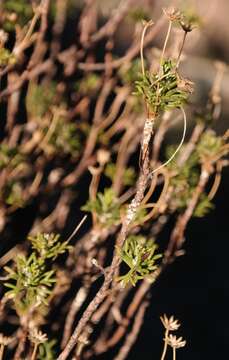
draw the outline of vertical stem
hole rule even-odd
[[[1,344],[0,347],[0,360],[4,359],[3,358],[4,348],[4,344]]]
[[[18,343],[14,356],[13,360],[20,360],[23,352],[25,348],[26,338],[27,338],[28,326],[28,319],[23,319],[22,323],[22,327],[19,328],[18,337]]]
[[[141,65],[143,78],[145,76],[144,59],[143,51],[144,47],[144,39],[147,28],[153,24],[152,20],[151,22],[150,20],[144,27],[142,32],[141,41],[140,49]]]
[[[181,56],[184,46],[187,34],[187,32],[184,32],[184,34],[181,46],[177,60],[176,67],[176,69],[179,67]]]
[[[160,78],[161,73],[161,69],[163,61],[166,48],[169,38],[171,30],[172,24],[171,20],[170,22],[169,20],[169,24],[166,36],[166,39],[165,39],[161,55],[160,62],[159,76]]]
[[[173,360],[176,360],[176,347],[174,345],[173,350]]]
[[[160,59],[159,69],[158,74],[158,80],[159,80],[163,72],[163,66],[162,68],[164,57],[164,56],[166,48],[169,38],[171,30],[172,25],[172,21],[170,19],[166,36],[163,47]],[[157,93],[156,103],[158,103],[159,95],[159,91],[160,81],[158,81],[157,85],[157,89],[156,93]]]
[[[35,342],[33,351],[32,355],[31,360],[35,360],[36,358],[37,350],[38,348],[38,344],[36,343]]]
[[[168,328],[167,330],[166,328],[164,340],[164,345],[163,352],[161,358],[161,360],[164,360],[165,358],[165,357],[167,350],[167,344],[168,346],[167,341],[167,339],[169,332]]]

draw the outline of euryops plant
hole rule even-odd
[[[220,86],[226,66],[221,63],[216,63],[216,73],[206,105],[202,109],[189,98],[196,87],[191,80],[186,78],[180,68],[188,35],[200,22],[198,16],[172,8],[164,9],[160,18],[152,23],[150,13],[139,7],[139,2],[132,0],[121,1],[113,14],[99,27],[99,1],[78,2],[45,0],[30,2],[23,0],[6,0],[1,2],[0,59],[2,129],[0,151],[0,218],[1,241],[4,248],[1,258],[1,312],[0,359],[59,359],[93,359],[116,348],[115,360],[126,359],[140,332],[149,301],[150,289],[166,267],[182,254],[186,228],[192,217],[203,217],[213,208],[212,201],[220,184],[222,170],[228,163],[228,132],[219,136],[213,128],[220,115]],[[165,328],[164,347],[161,359],[165,358],[168,346],[172,347],[174,360],[178,348],[186,345],[184,340],[169,333],[179,328],[177,321],[164,315],[161,320]],[[116,29],[127,20],[133,29],[133,41],[123,56],[116,58],[115,53]],[[172,216],[176,221],[164,248],[157,239]],[[174,127],[181,137],[179,143],[162,146],[166,133]],[[163,33],[166,26],[162,48],[152,51],[154,40],[159,33]],[[20,234],[13,229],[20,213],[24,214]],[[73,22],[74,34],[67,33]],[[182,120],[183,131],[175,126]],[[186,136],[187,125],[192,135]]]

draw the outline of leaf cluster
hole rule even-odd
[[[93,95],[97,91],[101,84],[101,77],[95,73],[93,73],[86,75],[86,76],[75,83],[75,90],[81,94],[82,95]]]
[[[55,339],[53,340],[47,341],[42,344],[39,345],[37,359],[40,360],[55,360],[56,358],[56,352],[54,348],[56,344],[56,340]]]
[[[136,179],[136,175],[135,170],[133,167],[129,167],[124,170],[124,172],[122,178],[123,185],[128,186],[129,186],[133,185]],[[113,180],[116,172],[116,165],[113,163],[108,163],[105,169],[105,170],[104,174],[109,178],[112,180]]]
[[[179,75],[176,68],[176,64],[171,60],[164,60],[161,67],[162,72],[156,73],[151,73],[148,71],[143,75],[142,75],[141,79],[135,82],[136,88],[135,94],[142,97],[143,96],[150,110],[153,114],[157,114],[160,112],[177,108],[181,107],[183,103],[187,101],[189,95],[192,91],[192,83],[186,79],[182,79]]]
[[[89,200],[81,209],[85,211],[88,211],[97,215],[99,223],[104,226],[109,226],[114,225],[120,222],[120,205],[117,198],[116,197],[114,192],[113,189],[106,188],[103,193],[99,192],[95,200]]]
[[[54,103],[56,90],[56,83],[52,81],[48,85],[46,84],[40,84],[32,83],[30,84],[26,99],[26,104],[27,110],[32,116],[37,117],[35,116],[42,117],[49,110],[50,106]]]
[[[140,60],[138,59],[134,59],[131,63],[123,64],[118,71],[118,74],[122,81],[125,85],[129,86],[135,83],[140,75]]]
[[[67,122],[66,122],[64,117],[60,116],[57,121],[56,125],[51,137],[50,138],[49,143],[52,147],[52,153],[67,154],[65,155],[70,154],[74,156],[75,156],[79,153],[81,146],[81,144],[79,134],[77,127],[75,123]]]
[[[213,130],[209,129],[203,133],[195,149],[191,155],[182,166],[177,165],[176,160],[167,165],[169,169],[176,174],[171,177],[171,185],[173,185],[174,190],[172,194],[172,201],[170,205],[171,210],[183,211],[186,207],[198,183],[200,174],[201,164],[205,164],[219,154],[224,144],[222,137],[217,136]],[[203,217],[214,207],[206,194],[202,193],[193,215],[197,217]],[[175,147],[170,145],[166,150],[167,154],[168,159],[174,151]]]
[[[157,260],[163,256],[160,254],[156,254],[157,245],[152,240],[148,240],[144,237],[140,235],[130,235],[126,240],[124,245],[122,249],[117,247],[117,252],[121,259],[130,269],[127,273],[119,277],[118,280],[122,282],[123,286],[129,285],[129,283],[135,286],[138,280],[148,277],[156,270],[158,266],[156,263]]]
[[[52,234],[44,233],[39,233],[35,236],[29,236],[28,239],[31,243],[32,244],[32,248],[38,253],[40,258],[43,259],[51,259],[55,260],[59,255],[64,253],[65,251],[70,249],[71,247],[72,246],[68,245],[68,241],[64,241],[64,242],[59,241],[60,235],[58,234],[50,233]]]
[[[49,130],[51,125],[50,122],[50,115],[52,115],[51,120],[52,122],[54,116],[56,117],[53,125],[53,129],[49,138],[48,143],[44,149],[48,154],[63,154],[65,155],[70,154],[74,156],[77,155],[81,147],[79,133],[76,123],[66,121],[66,119],[64,115],[51,114],[52,110],[58,112],[59,108],[57,104],[60,100],[56,92],[56,83],[53,81],[48,84],[43,83],[39,84],[31,83],[29,89],[26,99],[26,105],[28,113],[32,115],[37,121],[38,131],[40,130],[46,134]],[[62,104],[60,109],[64,108],[64,104]],[[44,120],[43,118],[47,114]]]
[[[169,169],[176,174],[171,178],[170,182],[173,187],[172,200],[170,204],[170,210],[175,211],[182,212],[186,208],[189,201],[198,183],[200,174],[200,166],[198,154],[195,150],[182,166],[178,166],[176,161],[172,162],[168,165],[168,169]],[[211,207],[207,200],[207,196],[204,194],[202,194],[202,198],[200,201],[201,203],[203,199],[203,202],[199,208],[194,215],[199,217],[204,215],[207,211]],[[175,147],[173,146],[169,146],[166,151],[167,153],[167,158],[169,158],[174,151]]]
[[[225,143],[222,137],[216,135],[216,134],[213,130],[209,129],[205,131],[201,137],[196,149],[198,155],[200,160],[202,163],[214,157],[218,154],[219,154],[222,148]]]
[[[128,14],[128,18],[136,23],[139,22],[145,21],[149,21],[150,19],[150,17],[148,13],[141,7],[135,7],[134,9],[130,10]]]
[[[18,165],[25,161],[25,156],[21,154],[18,147],[10,147],[6,144],[1,144],[0,147],[0,169],[2,169],[6,167],[10,167],[12,169],[16,168]]]
[[[3,3],[3,9],[6,13],[9,12],[9,14],[15,14],[15,17],[10,16],[6,16],[6,18],[3,24],[3,27],[8,31],[13,31],[16,23],[21,26],[23,26],[28,23],[33,14],[32,2],[25,0],[4,0]]]
[[[16,63],[16,59],[15,55],[10,52],[9,50],[3,47],[1,48],[0,49],[0,67],[4,67],[8,65],[14,65]]]
[[[13,181],[9,181],[3,189],[2,193],[0,197],[7,205],[11,205],[15,208],[20,208],[24,206],[25,205],[25,201],[23,197],[23,188],[21,182],[17,180],[11,180]]]
[[[3,284],[10,289],[6,294],[6,296],[14,301],[15,307],[18,314],[22,314],[28,312],[28,311],[41,305],[48,305],[48,298],[52,291],[53,284],[55,283],[55,272],[52,268],[50,271],[50,259],[51,263],[55,260],[57,256],[69,249],[67,241],[61,243],[59,240],[59,235],[49,234],[39,234],[34,237],[28,237],[32,244],[33,251],[29,257],[22,254],[18,255],[15,260],[15,269],[7,267],[3,268],[8,272],[8,282]]]

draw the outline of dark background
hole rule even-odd
[[[223,180],[214,202],[216,208],[203,219],[192,219],[187,229],[185,246],[186,254],[175,261],[161,276],[151,291],[151,301],[146,313],[144,324],[138,339],[129,356],[128,360],[137,360],[142,356],[144,360],[159,359],[162,351],[163,326],[158,318],[164,313],[171,315],[180,320],[181,324],[178,334],[186,339],[187,343],[185,347],[177,350],[177,358],[181,360],[217,359],[227,359],[229,339],[228,309],[229,295],[228,262],[229,245],[228,240],[228,222],[229,204],[227,200],[229,195],[228,183],[229,179],[229,171],[225,170],[223,176]]]

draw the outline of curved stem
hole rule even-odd
[[[148,27],[153,25],[153,21],[151,20],[148,22],[147,22],[143,29],[141,39],[140,52],[141,62],[142,74],[144,78],[145,75],[144,58],[143,50],[144,48],[144,39],[146,31]]]
[[[215,177],[214,182],[210,191],[208,195],[209,200],[212,200],[214,197],[219,187],[221,180],[221,171],[222,169],[221,164],[217,163],[217,166],[216,164],[217,171]]]
[[[164,175],[164,181],[163,188],[159,197],[159,198],[156,203],[141,204],[140,208],[144,209],[147,208],[152,208],[152,210],[146,215],[144,217],[141,221],[137,223],[139,225],[144,223],[150,219],[154,216],[156,212],[158,212],[163,202],[169,186],[169,177],[165,171],[161,173]],[[132,224],[135,225],[137,224]]]
[[[180,143],[177,148],[169,159],[164,163],[152,171],[150,175],[154,174],[156,172],[160,169],[161,169],[170,163],[176,155],[180,149],[184,142],[185,137],[186,133],[187,125],[187,120],[185,112],[183,108],[184,107],[180,107],[180,111],[181,110],[183,114],[183,118],[184,124],[182,138],[180,142]]]
[[[141,204],[142,205],[146,204],[152,195],[157,185],[158,176],[158,172],[156,175],[157,176],[154,176],[151,182],[151,183],[150,187],[143,200]]]

